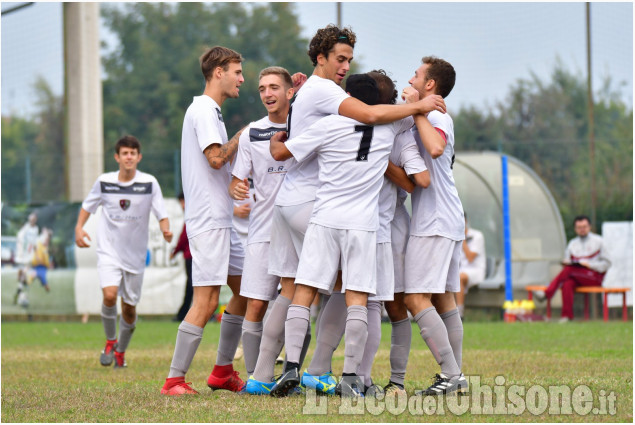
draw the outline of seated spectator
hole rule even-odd
[[[575,288],[579,286],[601,286],[605,274],[611,264],[606,254],[606,250],[601,236],[591,232],[591,222],[587,216],[582,215],[574,218],[574,229],[577,237],[571,240],[566,249],[563,264],[564,268],[553,280],[544,293],[536,293],[537,299],[542,300],[546,298],[551,299],[559,287],[562,289],[562,315],[561,322],[567,322],[573,319],[573,304]]]
[[[486,272],[486,257],[484,237],[482,232],[469,227],[468,224],[467,216],[464,212],[465,220],[465,239],[462,244],[460,268],[460,280],[461,290],[456,296],[456,304],[462,319],[464,315],[464,308],[465,296],[469,288],[476,285],[484,280]]]

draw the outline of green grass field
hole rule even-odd
[[[134,338],[127,352],[128,369],[120,370],[99,366],[98,359],[103,341],[101,323],[2,322],[2,422],[633,422],[633,323],[615,322],[577,322],[564,325],[552,323],[465,323],[463,370],[471,379],[472,396],[442,399],[410,397],[402,406],[393,399],[379,400],[369,399],[356,406],[362,413],[355,413],[354,402],[334,398],[296,397],[284,399],[238,395],[224,391],[212,393],[205,384],[215,358],[219,331],[218,323],[209,323],[187,378],[201,395],[176,398],[161,396],[159,392],[169,369],[178,323],[140,318]],[[406,385],[409,393],[429,385],[438,368],[415,327]],[[390,373],[389,363],[390,327],[384,324],[382,341],[373,370],[374,381],[382,385],[387,383]],[[546,398],[550,387],[566,385],[573,393],[571,402],[565,396],[561,405]],[[480,379],[480,388],[488,386],[493,389],[494,411],[488,411],[487,395],[475,399],[475,379]],[[333,365],[335,373],[341,372],[344,356],[343,345],[335,353]],[[235,363],[244,378],[244,365],[241,359]],[[437,409],[440,401],[444,410]]]

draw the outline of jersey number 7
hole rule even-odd
[[[356,161],[368,161],[368,156],[372,141],[374,127],[365,125],[355,125],[355,132],[363,132],[361,140],[359,149],[357,153]]]

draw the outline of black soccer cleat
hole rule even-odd
[[[270,394],[273,397],[285,397],[291,394],[294,388],[298,387],[300,384],[300,378],[299,373],[297,368],[293,368],[288,371],[284,373],[272,388]]]
[[[424,390],[415,392],[415,395],[420,395],[424,396],[431,395],[454,394],[463,395],[468,393],[468,383],[463,374],[452,378],[449,378],[442,374],[436,374],[434,378],[435,380],[431,386]]]
[[[363,381],[361,377],[356,375],[351,375],[347,376],[342,376],[340,381],[335,388],[335,395],[342,397],[364,397],[364,391],[365,387]]]

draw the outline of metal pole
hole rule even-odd
[[[586,2],[586,18],[587,40],[587,75],[588,97],[588,112],[589,134],[589,148],[590,170],[591,202],[591,220],[597,227],[596,216],[597,195],[596,186],[595,153],[594,120],[594,106],[592,86],[591,50],[590,2]]]
[[[341,2],[337,2],[336,4],[337,18],[337,27],[340,28],[342,27],[342,6]]]
[[[502,205],[503,227],[504,249],[505,271],[505,300],[509,301],[513,300],[512,282],[511,245],[510,215],[509,196],[508,173],[508,159],[506,155],[501,155],[501,162],[502,184]]]

